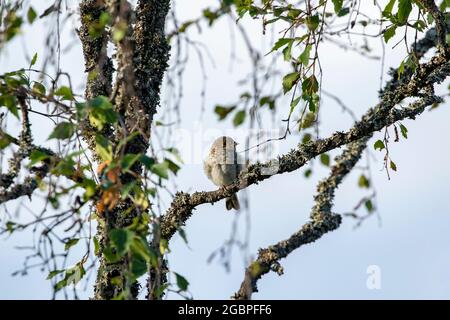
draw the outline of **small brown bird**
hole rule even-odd
[[[224,187],[232,183],[236,179],[243,168],[243,163],[236,153],[236,147],[237,143],[230,137],[222,136],[215,140],[212,145],[209,153],[204,162],[204,170],[208,178],[217,186]],[[235,193],[232,196],[226,199],[226,206],[227,210],[235,209],[236,210],[240,209],[239,201]]]

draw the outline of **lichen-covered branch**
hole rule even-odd
[[[441,52],[445,52],[448,47],[446,40],[447,30],[447,23],[446,18],[444,13],[440,11],[436,4],[434,0],[418,0],[417,2],[423,6],[428,13],[432,16],[435,21],[435,25],[437,36],[437,44],[438,48]]]
[[[110,0],[100,2],[100,10],[107,12],[111,20],[111,41],[115,46],[116,51],[114,58],[117,64],[115,87],[111,92],[97,93],[109,96],[120,118],[120,126],[110,134],[104,133],[116,147],[120,146],[120,151],[124,154],[145,154],[149,145],[151,124],[159,102],[160,89],[169,56],[169,48],[165,36],[165,21],[170,5],[170,1],[143,0],[138,2],[135,10],[127,0]],[[108,261],[102,253],[104,248],[108,245],[108,235],[111,230],[124,228],[130,225],[134,219],[142,216],[141,209],[136,207],[130,199],[118,201],[116,206],[105,215],[103,223],[99,225],[97,236],[99,247],[100,265],[96,282],[94,299],[110,299],[120,296],[130,299],[136,298],[140,285],[135,281],[129,282],[127,276],[131,263],[126,257],[114,262]],[[134,182],[141,183],[137,177],[141,174],[142,166],[141,162],[137,162],[130,168],[130,172],[122,174],[120,178],[122,184]],[[92,42],[96,53],[102,53],[101,47],[98,43]],[[91,51],[85,50],[85,58],[89,64],[91,57]],[[86,4],[93,5],[89,0]],[[96,133],[91,128],[90,133]],[[130,135],[134,136],[128,139]]]
[[[85,98],[88,100],[96,97],[100,95],[107,96],[111,95],[112,85],[112,77],[114,70],[113,64],[111,58],[107,56],[108,36],[107,31],[102,31],[100,34],[93,36],[92,31],[96,25],[98,25],[102,14],[106,9],[104,0],[82,0],[79,6],[80,10],[81,26],[78,33],[82,45],[85,64],[85,72],[87,72],[87,79],[85,93]],[[89,120],[85,120],[79,125],[84,139],[95,155],[95,135],[96,129],[90,124]],[[103,134],[108,135],[111,133],[110,128],[105,126]]]
[[[350,143],[342,155],[336,158],[336,164],[332,166],[330,176],[319,183],[317,187],[317,192],[314,198],[315,205],[312,209],[309,222],[305,224],[296,232],[286,240],[277,243],[264,249],[260,249],[256,260],[249,265],[245,272],[245,276],[240,288],[233,297],[235,299],[250,299],[252,294],[257,291],[257,281],[264,275],[272,270],[280,275],[284,272],[278,261],[286,257],[293,251],[306,244],[316,241],[325,234],[338,228],[341,222],[341,216],[337,214],[332,213],[332,208],[335,191],[346,175],[351,171],[358,161],[366,147],[371,134],[355,142]],[[411,118],[423,112],[426,107],[442,100],[430,91],[430,95],[413,104],[408,107],[400,110],[394,109],[392,114],[388,117],[397,118]]]
[[[280,275],[283,274],[283,269],[278,261],[286,257],[293,251],[304,245],[315,241],[320,238],[326,233],[334,230],[338,228],[341,222],[341,216],[331,212],[335,191],[344,178],[353,168],[360,158],[363,151],[366,147],[368,136],[350,144],[342,154],[342,155],[336,158],[336,164],[332,166],[330,176],[319,183],[316,196],[314,197],[315,205],[312,210],[310,216],[310,221],[302,226],[301,229],[296,232],[288,238],[264,249],[260,249],[257,259],[245,270],[245,277],[240,287],[233,297],[235,299],[250,299],[253,292],[257,292],[257,281],[265,274],[272,270]]]
[[[407,97],[413,97],[421,95],[424,87],[429,87],[444,80],[450,73],[450,65],[444,54],[439,54],[426,63],[420,65],[414,77],[405,83],[401,84],[394,91],[385,91],[379,104],[372,108],[350,129],[344,132],[337,132],[326,138],[301,144],[290,152],[266,163],[258,163],[250,166],[240,174],[239,178],[225,189],[209,192],[197,192],[190,194],[181,192],[177,193],[170,207],[161,220],[161,234],[163,238],[170,239],[174,234],[187,220],[191,215],[193,209],[199,205],[207,203],[213,203],[230,196],[238,191],[267,179],[274,175],[291,172],[300,168],[310,160],[323,153],[340,147],[368,136],[375,132],[406,118],[413,118],[423,110],[421,106],[425,103],[439,102],[436,96],[427,96],[424,102],[418,102],[410,108],[401,110],[393,108]]]
[[[114,70],[111,58],[107,56],[108,35],[106,31],[99,32],[100,34],[93,36],[92,31],[95,25],[99,23],[100,16],[105,12],[106,8],[104,1],[100,0],[82,0],[80,6],[81,26],[79,30],[79,36],[81,41],[85,63],[85,70],[88,74],[85,95],[88,100],[99,95],[109,96],[112,89],[112,75]]]
[[[39,174],[33,177],[26,177],[23,183],[12,185],[8,190],[4,189],[0,189],[0,204],[13,200],[17,199],[23,196],[27,196],[30,197],[33,193],[39,186],[39,180],[46,176],[46,171],[42,170]]]
[[[9,161],[9,171],[5,174],[0,174],[0,188],[5,190],[13,184],[15,178],[19,175],[19,173],[22,165],[22,161],[28,156],[31,150],[32,139],[31,126],[29,120],[28,111],[26,101],[26,93],[21,90],[17,95],[18,100],[22,116],[21,123],[21,129],[20,138],[18,141],[18,150],[15,152],[13,154]]]
[[[438,34],[435,28],[430,28],[421,39],[416,42],[412,43],[411,49],[415,56],[418,61],[432,48],[436,47],[438,40]],[[384,86],[383,90],[380,91],[380,97],[383,97],[384,92],[392,91],[400,85],[403,84],[411,78],[414,72],[410,67],[406,66],[401,76],[398,68],[392,69],[389,72],[390,78]],[[450,19],[448,19],[446,26],[446,33],[450,32]]]
[[[34,145],[30,139],[24,139],[28,140],[26,147],[27,153],[30,154],[34,151],[38,151],[48,155],[52,159],[43,159],[43,165],[36,167],[31,167],[30,170],[35,176],[29,176],[25,178],[23,183],[13,184],[13,180],[11,176],[11,171],[5,174],[0,174],[0,205],[8,201],[17,199],[23,196],[31,196],[34,191],[39,187],[39,181],[47,177],[50,171],[52,163],[58,163],[63,160],[51,150],[43,147]],[[82,177],[75,174],[78,171],[74,168],[68,172],[74,173],[71,175],[65,175],[66,178],[76,183],[82,182]],[[15,145],[19,147],[19,149],[23,147],[23,133],[19,139],[8,135],[8,139]],[[0,127],[0,138],[6,134]]]

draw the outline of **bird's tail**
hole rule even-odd
[[[238,210],[240,209],[240,206],[239,201],[236,194],[233,194],[231,197],[227,198],[226,199],[226,209],[229,210],[233,209]]]

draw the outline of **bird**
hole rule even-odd
[[[223,136],[216,139],[213,143],[207,156],[204,161],[204,171],[209,180],[210,180],[217,186],[224,188],[235,180],[243,169],[244,165],[242,160],[238,155],[236,151],[236,145],[239,145],[231,137]],[[233,209],[238,210],[241,208],[236,194],[234,194],[226,199],[226,209],[229,210]]]

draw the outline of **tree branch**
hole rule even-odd
[[[335,191],[344,178],[353,168],[359,160],[372,134],[369,135],[349,144],[347,148],[340,157],[336,157],[336,164],[332,167],[330,176],[319,183],[316,196],[314,198],[315,205],[312,209],[310,216],[311,221],[305,224],[287,240],[281,241],[267,248],[259,250],[258,258],[247,267],[244,279],[238,291],[233,297],[235,299],[250,299],[253,292],[257,292],[257,281],[264,275],[272,270],[280,275],[283,274],[283,269],[278,261],[286,257],[293,251],[299,248],[303,245],[316,241],[326,233],[334,230],[338,228],[341,222],[341,216],[331,212]],[[434,96],[431,91],[431,95],[424,98],[408,107],[399,110],[393,109],[392,118],[411,118],[423,112],[426,107],[436,102],[441,101],[441,98]]]
[[[280,275],[283,274],[283,269],[278,261],[286,257],[293,251],[304,245],[315,241],[320,238],[326,233],[334,230],[338,228],[341,222],[341,216],[337,214],[333,214],[331,211],[335,191],[344,178],[353,168],[359,160],[363,151],[367,147],[368,136],[359,140],[349,144],[347,148],[340,157],[336,157],[336,163],[331,169],[331,173],[329,177],[320,182],[317,188],[317,193],[314,199],[315,203],[310,215],[310,221],[302,226],[302,228],[292,235],[287,240],[281,241],[272,246],[259,250],[258,258],[246,269],[244,281],[242,283],[239,290],[233,297],[235,299],[250,299],[253,292],[257,292],[257,281],[265,274],[272,270]]]
[[[39,184],[39,180],[45,177],[48,171],[46,170],[41,171],[34,177],[29,177],[25,178],[23,184],[16,184],[12,186],[9,190],[0,190],[0,205],[8,201],[17,199],[23,196],[31,196],[34,191],[38,188]]]
[[[434,0],[418,0],[417,2],[423,6],[428,13],[432,16],[435,21],[437,37],[437,45],[439,50],[444,53],[448,47],[446,40],[447,30],[447,23],[446,18],[444,13],[440,11],[436,4]]]
[[[237,299],[250,299],[253,293],[258,291],[257,282],[262,276],[272,270],[280,275],[283,274],[283,269],[279,263],[281,259],[286,257],[293,251],[304,245],[315,241],[328,232],[339,228],[342,216],[331,213],[334,192],[345,176],[349,173],[359,160],[363,151],[367,146],[367,141],[371,138],[372,133],[358,141],[350,143],[340,158],[336,158],[336,163],[332,168],[330,176],[318,184],[317,193],[314,199],[315,203],[310,216],[311,220],[289,238],[265,249],[260,249],[257,259],[247,267],[244,279],[238,291],[232,298]],[[392,109],[396,114],[391,113],[393,118],[413,118],[424,111],[426,107],[443,100],[434,95],[433,85],[428,85],[425,89],[425,97],[408,107],[400,110]],[[437,43],[440,48],[444,48],[442,55],[447,57],[446,48],[442,44],[442,32],[437,24],[437,31],[433,29],[429,30],[423,39],[414,45],[414,52],[418,60],[432,47]],[[412,70],[408,70],[400,79],[397,70],[391,70],[392,79],[386,84],[385,89],[379,93],[382,96],[397,89],[404,81],[412,76]],[[439,77],[449,74],[447,61],[442,67]],[[436,75],[432,73],[428,77],[432,82]],[[436,79],[438,84],[443,79]],[[449,23],[444,27],[448,29]]]
[[[52,159],[43,159],[43,165],[39,167],[33,167],[29,170],[36,175],[34,176],[25,177],[23,184],[16,184],[12,186],[12,179],[9,184],[5,184],[5,181],[10,181],[9,173],[5,174],[0,174],[0,205],[8,201],[17,199],[23,196],[31,196],[34,191],[38,188],[40,180],[44,179],[50,171],[52,163],[58,163],[63,160],[50,149],[35,145],[30,142],[27,146],[29,155],[34,151],[39,151],[49,155]],[[68,179],[76,183],[79,183],[83,181],[83,177],[76,174],[77,170],[72,168],[73,175],[63,175]],[[20,146],[22,139],[18,139],[9,135],[8,138],[14,145]],[[5,134],[0,127],[0,137]]]
[[[107,54],[108,35],[105,30],[101,31],[99,35],[93,36],[92,32],[99,23],[101,15],[105,12],[106,8],[105,4],[103,0],[82,0],[79,6],[80,10],[81,24],[78,34],[82,45],[85,64],[85,72],[88,72],[85,94],[87,100],[94,98],[100,95],[109,96],[112,89],[112,75],[114,71],[112,60]],[[88,119],[79,124],[84,139],[95,156],[95,135],[96,129],[90,123]],[[102,133],[107,136],[111,134],[111,129],[105,126]]]
[[[423,110],[422,105],[442,101],[433,95],[425,97],[423,102],[412,103],[411,108],[400,110],[393,108],[407,97],[420,96],[424,86],[429,87],[436,83],[442,82],[450,73],[450,65],[444,54],[439,54],[426,63],[420,65],[414,77],[407,82],[400,85],[393,91],[385,91],[379,104],[367,112],[352,128],[345,132],[337,132],[325,139],[321,139],[298,145],[297,148],[284,155],[263,164],[259,163],[249,166],[228,188],[209,192],[196,192],[192,194],[181,192],[177,193],[170,207],[161,220],[161,236],[169,241],[174,234],[187,220],[192,214],[192,210],[199,205],[207,203],[213,203],[225,198],[251,185],[267,179],[274,175],[291,172],[300,168],[310,160],[323,153],[340,147],[368,136],[374,132],[405,118],[413,118]]]
[[[121,152],[135,154],[145,153],[149,145],[151,124],[159,102],[160,89],[169,56],[169,48],[165,35],[165,21],[170,5],[170,0],[139,0],[135,9],[125,0],[113,0],[105,2],[112,19],[112,29],[117,50],[115,57],[117,64],[117,76],[114,91],[110,98],[120,118],[121,130],[116,130],[111,139],[118,146],[130,133],[139,133],[121,145]],[[128,276],[128,270],[131,265],[129,259],[125,258],[113,263],[108,261],[102,254],[104,247],[108,244],[109,230],[124,228],[132,224],[133,219],[142,215],[142,211],[134,205],[129,198],[118,203],[105,217],[105,225],[99,225],[97,236],[99,243],[100,266],[94,293],[95,299],[111,299],[122,294],[131,299],[136,298],[139,290],[139,283]],[[131,173],[123,173],[120,178],[123,184],[133,181],[141,182],[135,178],[143,171],[141,162],[136,162],[130,169]]]

